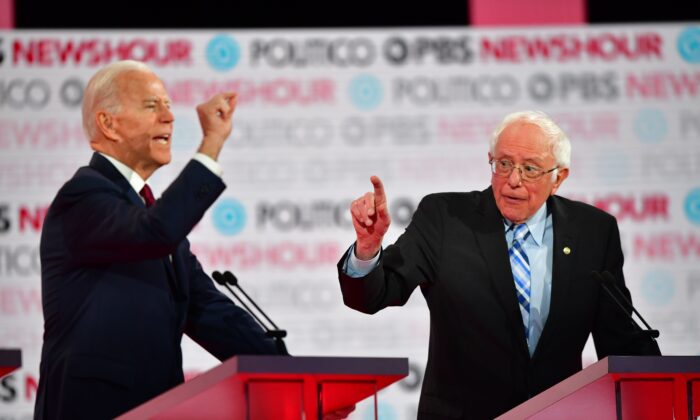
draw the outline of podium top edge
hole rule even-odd
[[[363,374],[386,375],[408,375],[408,358],[372,357],[344,357],[322,356],[273,356],[251,355],[240,355],[232,358],[223,363],[236,363],[238,373],[262,373],[272,371],[278,373],[301,373],[322,374],[327,373],[359,375]]]
[[[22,363],[21,350],[17,349],[0,349],[0,366],[5,366],[20,367]]]
[[[700,356],[609,356],[607,359],[608,373],[700,373]]]

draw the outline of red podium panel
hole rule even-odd
[[[694,356],[611,356],[597,362],[500,416],[497,420],[513,420],[517,419],[552,420],[558,419],[583,420],[595,419],[606,420],[610,419],[623,420],[692,420],[700,416],[700,357]]]
[[[1,378],[15,370],[21,367],[21,351],[18,349],[0,349],[0,378]]]
[[[251,419],[258,420],[321,420],[324,414],[349,406],[377,393],[381,389],[407,376],[408,372],[408,359],[404,358],[297,357],[287,356],[237,356],[134,409],[124,414],[118,419],[186,419],[197,418],[243,420]]]

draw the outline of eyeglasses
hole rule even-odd
[[[496,160],[492,158],[489,162],[493,173],[500,176],[507,177],[511,175],[512,171],[516,168],[520,170],[520,176],[523,181],[531,182],[539,180],[544,175],[558,169],[558,166],[548,170],[532,165],[515,165],[512,161],[505,159]]]

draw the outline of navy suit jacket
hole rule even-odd
[[[382,253],[379,265],[364,278],[349,278],[343,271],[344,257],[338,264],[341,289],[345,304],[365,313],[373,313],[387,306],[403,305],[416,287],[420,287],[430,311],[430,337],[428,358],[418,411],[418,419],[491,419],[582,369],[581,353],[588,338],[592,332],[599,359],[608,355],[659,354],[658,346],[632,328],[627,315],[602,293],[598,283],[589,278],[591,271],[609,271],[615,276],[622,291],[629,296],[622,273],[623,259],[617,223],[612,216],[588,205],[554,196],[547,201],[552,213],[554,230],[551,303],[548,318],[533,356],[528,351],[505,238],[503,219],[496,205],[492,188],[480,192],[431,194],[422,200],[404,234]]]
[[[182,358],[180,344],[183,331],[221,361],[238,354],[276,354],[275,345],[249,315],[217,290],[189,248],[186,236],[225,188],[221,179],[197,161],[191,161],[151,208],[147,209],[129,183],[108,160],[96,153],[87,167],[82,167],[60,190],[51,205],[44,222],[41,239],[42,292],[45,326],[35,418],[93,419],[114,417],[183,382]]]

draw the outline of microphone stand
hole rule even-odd
[[[246,310],[263,329],[267,337],[273,338],[279,355],[289,355],[283,339],[287,334],[287,330],[281,330],[240,286],[236,277],[229,271],[225,271],[223,274],[218,271],[213,271],[212,276],[215,282],[225,287],[231,294]],[[243,295],[246,299],[264,318],[273,328],[268,327],[235,291],[231,286],[237,288]]]
[[[604,290],[615,303],[626,315],[636,330],[636,335],[648,336],[651,346],[648,351],[657,355],[662,355],[655,339],[660,335],[659,331],[651,328],[641,315],[634,307],[631,302],[620,289],[616,284],[615,278],[611,273],[604,271],[602,275],[594,270],[590,275],[595,281],[599,282]],[[631,308],[633,313],[637,314],[641,321],[643,322],[647,329],[643,329],[634,319],[628,308]],[[627,307],[614,295],[612,288],[620,296],[628,306]]]

